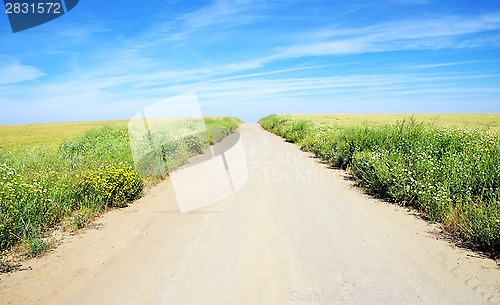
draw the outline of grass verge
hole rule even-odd
[[[127,206],[128,203],[140,197],[144,186],[151,181],[162,177],[139,174],[135,169],[129,142],[127,124],[107,124],[103,126],[91,129],[80,135],[66,140],[55,149],[52,144],[33,147],[29,145],[8,149],[0,149],[0,254],[5,254],[14,247],[23,246],[28,257],[38,256],[53,246],[52,242],[44,237],[52,230],[59,226],[67,230],[78,230],[87,224],[97,215],[110,208]],[[174,152],[168,152],[170,158],[175,158],[178,165],[185,163],[192,155],[199,153],[201,146],[216,142],[235,130],[242,121],[227,117],[205,118],[208,133],[189,137],[189,145],[179,145]],[[9,262],[2,260],[2,270],[11,270]],[[165,164],[167,173],[175,168]],[[168,156],[163,156],[164,161]]]
[[[296,119],[284,116],[271,115],[258,121],[265,129],[282,137],[287,141],[297,143],[303,150],[311,152],[333,166],[350,171],[356,179],[358,184],[375,196],[406,206],[410,206],[427,215],[430,220],[442,223],[446,229],[457,234],[470,246],[498,256],[500,252],[500,135],[492,130],[445,127],[419,122],[411,118],[389,125],[379,125],[361,124],[350,126],[336,126],[328,123]]]

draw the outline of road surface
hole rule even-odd
[[[152,188],[148,194],[128,208],[111,211],[99,219],[86,232],[67,237],[58,248],[42,258],[25,262],[34,269],[0,276],[0,304],[89,304],[93,305],[106,304],[215,304],[261,304],[266,305],[301,304],[500,304],[500,271],[495,262],[454,246],[440,237],[437,228],[410,214],[403,209],[368,197],[355,188],[342,172],[330,169],[294,146],[265,131],[258,124],[245,124],[239,128],[245,153],[241,161],[247,164],[248,181],[239,191],[211,205],[186,213],[179,213],[173,184],[167,180]],[[211,179],[211,172],[205,172],[206,181]]]

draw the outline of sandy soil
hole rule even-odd
[[[93,229],[66,238],[61,246],[44,257],[26,262],[33,269],[0,276],[0,304],[177,304],[276,304],[467,304],[500,303],[500,270],[495,262],[455,246],[439,237],[437,228],[395,206],[370,198],[353,188],[342,172],[329,169],[294,146],[264,131],[256,124],[241,125],[240,131],[246,155],[242,160],[248,166],[248,180],[242,189],[217,203],[186,213],[180,213],[172,183],[168,180],[152,188],[147,195],[128,208],[112,211],[96,221]],[[211,179],[211,172],[205,172],[206,179]]]

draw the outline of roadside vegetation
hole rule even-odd
[[[384,126],[390,124],[395,124],[403,120],[413,119],[421,123],[430,124],[437,126],[445,126],[455,128],[477,129],[494,131],[500,133],[500,114],[415,114],[411,115],[405,114],[295,114],[285,116],[297,120],[309,120],[324,123],[329,123],[336,126],[351,127],[356,127],[362,125],[368,125],[373,127],[378,126]]]
[[[13,132],[20,132],[21,144],[2,138],[0,152],[0,253],[5,254],[14,247],[26,250],[25,255],[29,257],[37,256],[52,246],[53,242],[47,235],[55,228],[60,227],[64,230],[75,231],[85,226],[97,215],[110,208],[127,206],[130,202],[140,197],[145,185],[162,177],[137,172],[134,167],[126,121],[84,124],[74,123],[66,124],[69,130],[76,124],[75,134],[64,130],[65,124],[53,124],[53,129],[41,124],[40,128],[54,136],[48,139],[44,133],[38,133],[46,142],[40,142],[27,132],[23,132],[23,126],[7,127],[0,127],[0,133],[9,135],[6,139],[14,139],[16,134],[12,135],[1,128],[11,128]],[[190,137],[190,145],[179,144],[174,151],[162,152],[176,158],[178,166],[185,163],[190,156],[198,153],[210,143],[218,141],[235,130],[241,122],[237,119],[226,117],[205,118],[208,132]],[[13,268],[8,261],[2,260],[0,271],[9,271]],[[68,134],[73,134],[71,138],[62,139]],[[75,135],[77,130],[81,130],[80,135]],[[35,147],[32,143],[42,143]],[[166,168],[167,173],[174,168]],[[29,125],[28,129],[36,129]]]
[[[65,140],[81,135],[90,130],[104,126],[126,127],[128,123],[127,119],[118,121],[95,121],[77,122],[55,123],[34,124],[12,125],[0,125],[0,149],[5,150],[30,150],[36,147],[42,147],[46,149],[56,150]]]
[[[485,126],[479,115],[476,129],[469,122],[466,129],[457,125],[449,126],[441,126],[439,121],[432,123],[419,122],[412,117],[403,118],[398,122],[390,124],[375,123],[361,120],[356,123],[340,124],[327,120],[319,121],[307,116],[287,116],[271,115],[258,121],[264,128],[282,137],[287,141],[297,143],[302,150],[310,152],[332,166],[349,171],[356,179],[358,184],[371,194],[405,206],[411,207],[425,214],[432,221],[440,222],[448,230],[459,235],[469,246],[495,254],[500,255],[500,134]],[[492,115],[489,119],[498,127],[499,115]]]

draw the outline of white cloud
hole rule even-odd
[[[5,60],[0,66],[0,86],[35,80],[39,78],[44,76],[45,74],[37,68],[33,66],[23,65],[17,61],[11,60]]]
[[[246,14],[257,7],[259,3],[255,1],[237,0],[217,0],[211,5],[200,9],[180,16],[178,20],[183,22],[183,25],[186,31],[189,31],[213,25],[222,24],[229,24],[233,26],[239,24],[245,23],[254,19],[257,15],[250,14]]]
[[[474,60],[469,60],[467,61],[449,62],[445,62],[429,64],[422,64],[410,65],[406,67],[401,67],[404,69],[430,69],[443,67],[456,66],[463,65],[481,63],[485,63],[490,61]]]
[[[264,17],[259,13],[267,7],[266,1],[230,0],[216,0],[210,4],[193,11],[176,16],[173,20],[159,23],[147,31],[140,37],[135,37],[132,44],[133,49],[140,50],[167,44],[171,46],[176,43],[182,44],[188,42],[192,43],[191,39],[196,34],[202,32],[208,32],[215,29],[219,30],[224,29],[228,29],[233,30],[238,27],[249,24]],[[198,42],[209,43],[210,41],[217,40],[221,34],[220,32],[215,35],[205,35]]]
[[[375,52],[401,50],[430,49],[442,49],[447,48],[451,49],[471,47],[486,47],[491,46],[491,39],[471,39],[466,36],[494,30],[500,30],[500,13],[494,13],[477,16],[441,16],[430,19],[414,19],[383,23],[361,28],[347,28],[323,29],[300,34],[299,36],[308,42],[277,49],[277,53],[271,59],[325,55],[348,54],[368,52]]]
[[[493,110],[492,96],[498,96],[500,89],[481,81],[482,85],[474,87],[461,87],[462,83],[471,83],[477,80],[490,80],[498,79],[499,75],[465,73],[437,73],[433,74],[419,73],[358,74],[344,75],[290,77],[283,71],[279,70],[254,77],[250,74],[248,79],[230,77],[204,82],[167,85],[154,88],[128,87],[128,90],[117,90],[115,86],[123,86],[123,79],[97,79],[92,82],[80,82],[76,80],[64,82],[38,85],[27,92],[21,87],[12,86],[2,108],[6,110],[0,115],[1,122],[10,122],[14,110],[24,114],[26,119],[39,117],[42,121],[62,120],[105,119],[125,119],[142,109],[164,98],[191,91],[197,91],[203,110],[209,109],[205,114],[231,114],[240,116],[244,119],[255,119],[276,105],[281,105],[280,112],[286,112],[296,108],[309,111],[336,111],[341,108],[355,113],[361,109],[351,107],[358,103],[369,105],[371,101],[377,102],[385,101],[384,108],[390,101],[401,105],[405,103],[423,103],[431,99],[456,102],[478,98],[485,103],[481,111]],[[371,108],[366,108],[367,113],[380,110],[376,104],[372,104]],[[251,113],[258,113],[250,117],[246,117]],[[22,103],[14,101],[27,101]]]

